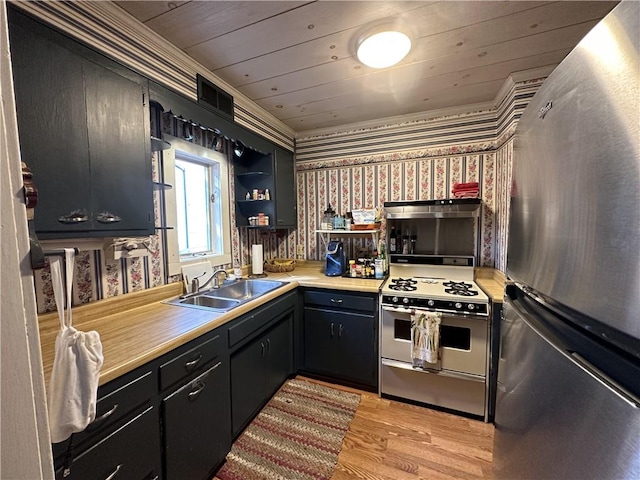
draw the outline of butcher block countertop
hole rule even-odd
[[[286,273],[269,273],[267,279],[286,281],[286,285],[224,313],[166,304],[161,302],[183,294],[183,283],[174,283],[120,296],[93,302],[73,308],[73,325],[81,331],[95,330],[99,332],[103,348],[104,362],[101,370],[99,384],[104,384],[143,365],[208,332],[299,286],[377,293],[384,280],[342,278],[325,276],[323,272],[323,262],[301,262],[294,271]],[[54,358],[55,339],[60,327],[57,312],[39,315],[39,326],[45,381],[48,385]]]
[[[504,289],[507,282],[507,279],[504,273],[497,269],[480,267],[475,269],[475,281],[489,297],[493,303],[503,303]]]

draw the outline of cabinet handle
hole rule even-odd
[[[333,338],[334,336],[334,325],[333,321],[330,325],[330,337]]]
[[[332,298],[329,300],[333,303],[339,304],[343,303],[343,299],[336,299]]]
[[[265,346],[264,342],[261,342],[261,356],[264,357],[265,355]]]
[[[101,223],[114,223],[122,221],[120,220],[122,219],[118,216],[107,212],[99,214],[96,218],[96,220]]]
[[[115,404],[112,408],[100,416],[94,419],[95,420],[91,423],[94,424],[94,425],[105,420],[109,417],[117,410],[119,404]]]
[[[119,464],[116,468],[109,476],[104,479],[106,480],[111,480],[116,477],[123,465],[124,464]]]
[[[342,337],[343,328],[343,324],[340,324],[339,327],[339,332],[338,336],[341,337]]]
[[[191,361],[185,363],[185,367],[187,371],[191,371],[195,369],[195,368],[202,358],[202,354],[200,354],[197,358]]]
[[[58,222],[65,224],[73,224],[87,222],[89,219],[88,215],[80,212],[72,212],[72,213],[59,217],[58,218]]]
[[[267,344],[267,355],[270,351],[270,340],[269,338],[266,340]]]
[[[195,401],[195,400],[205,387],[207,385],[203,382],[198,382],[197,387],[197,389],[193,391],[188,394],[188,400],[191,401]]]

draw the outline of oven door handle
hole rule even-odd
[[[413,314],[415,313],[415,309],[410,309],[399,307],[391,307],[383,306],[382,309],[386,311],[389,311],[398,313]]]
[[[411,364],[404,362],[386,359],[382,358],[381,361],[382,365],[393,368],[397,368],[419,373],[429,374],[454,378],[473,381],[480,383],[485,383],[485,377],[471,374],[442,370],[436,372],[423,369],[419,367],[415,367]]]

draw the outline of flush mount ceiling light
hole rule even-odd
[[[392,25],[382,25],[370,29],[358,37],[356,45],[356,51],[358,59],[364,64],[372,68],[386,68],[396,64],[404,58],[409,52],[411,48],[411,38],[396,26]]]

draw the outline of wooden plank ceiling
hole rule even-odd
[[[521,72],[519,78],[547,73],[558,64],[590,29],[618,3],[606,1],[570,1],[548,2],[511,1],[310,1],[116,1],[119,6],[296,131],[334,128],[338,126],[436,110],[452,110],[493,102],[510,74]],[[372,23],[384,19],[398,20],[408,27],[414,40],[411,52],[400,64],[386,69],[376,70],[360,64],[355,55],[354,46],[357,36]]]

